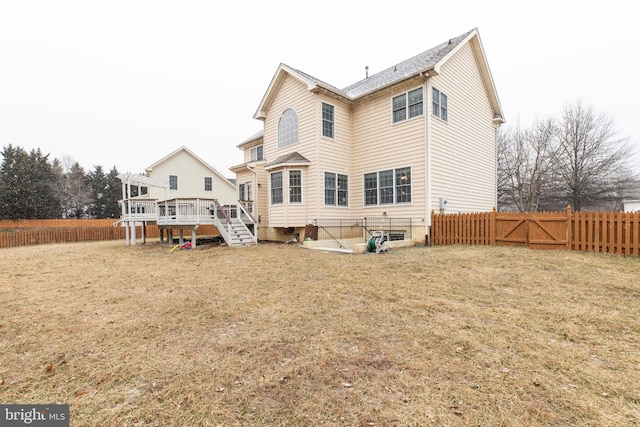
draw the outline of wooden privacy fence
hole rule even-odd
[[[0,231],[6,230],[25,229],[58,228],[92,227],[111,227],[120,219],[78,219],[72,218],[70,219],[26,219],[10,220],[8,219],[0,220]]]
[[[440,214],[432,213],[431,230],[431,243],[435,245],[457,244],[525,246],[534,249],[550,249],[573,250],[614,254],[640,256],[640,214],[620,212],[573,212],[568,207],[566,211],[521,213],[509,212],[488,212],[457,214]]]
[[[4,248],[52,243],[82,242],[114,240],[124,240],[126,232],[125,227],[114,226],[115,220],[111,219],[105,220],[59,219],[51,220],[0,220],[0,248]],[[205,236],[218,235],[219,233],[216,227],[212,225],[201,225],[196,231],[196,236]],[[154,224],[147,224],[145,228],[145,238],[159,238],[159,228]],[[141,226],[137,226],[136,231],[137,235],[141,235]]]

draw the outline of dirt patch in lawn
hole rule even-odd
[[[73,426],[196,425],[254,426],[345,425],[353,426],[464,425],[538,426],[559,425],[638,425],[640,418],[640,259],[574,252],[536,251],[518,248],[457,246],[395,249],[380,255],[356,255],[306,250],[297,245],[267,244],[244,248],[204,245],[192,250],[170,252],[169,247],[151,244],[128,247],[120,242],[48,245],[0,250],[0,403],[68,403]]]

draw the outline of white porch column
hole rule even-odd
[[[130,223],[131,227],[131,245],[135,246],[136,244],[136,230],[135,221],[131,221]]]
[[[192,248],[195,248],[196,246],[196,232],[195,228],[191,230],[191,240]]]

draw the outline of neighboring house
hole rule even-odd
[[[230,168],[236,175],[240,199],[247,203],[258,222],[258,238],[269,240],[289,240],[292,234],[308,235],[336,224],[349,228],[365,226],[371,230],[396,221],[394,238],[409,238],[422,243],[428,236],[432,211],[460,212],[487,211],[496,207],[496,130],[505,121],[478,31],[474,29],[340,90],[295,68],[280,64],[254,116],[263,122],[263,130],[237,146],[244,151],[244,163]]]
[[[216,199],[223,205],[235,205],[237,200],[235,185],[207,163],[187,148],[183,146],[153,164],[145,169],[147,176],[156,179],[165,181],[169,184],[168,191],[164,195],[164,190],[155,187],[149,188],[149,197],[154,198],[191,198]]]
[[[622,201],[623,205],[623,211],[626,212],[640,212],[640,200],[624,200]]]
[[[181,147],[145,169],[146,175],[132,174],[122,174],[118,177],[123,181],[122,220],[131,230],[127,237],[127,243],[135,244],[135,223],[155,223],[161,228],[161,234],[165,229],[170,240],[174,229],[179,230],[182,238],[183,230],[191,230],[192,240],[195,244],[195,231],[200,224],[215,224],[229,245],[252,243],[257,241],[244,224],[253,222],[242,214],[244,207],[238,206],[235,184],[226,178],[186,147]]]

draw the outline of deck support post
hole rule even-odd
[[[130,232],[131,238],[131,245],[134,246],[136,245],[136,228],[135,221],[131,221],[130,223],[131,233]]]

